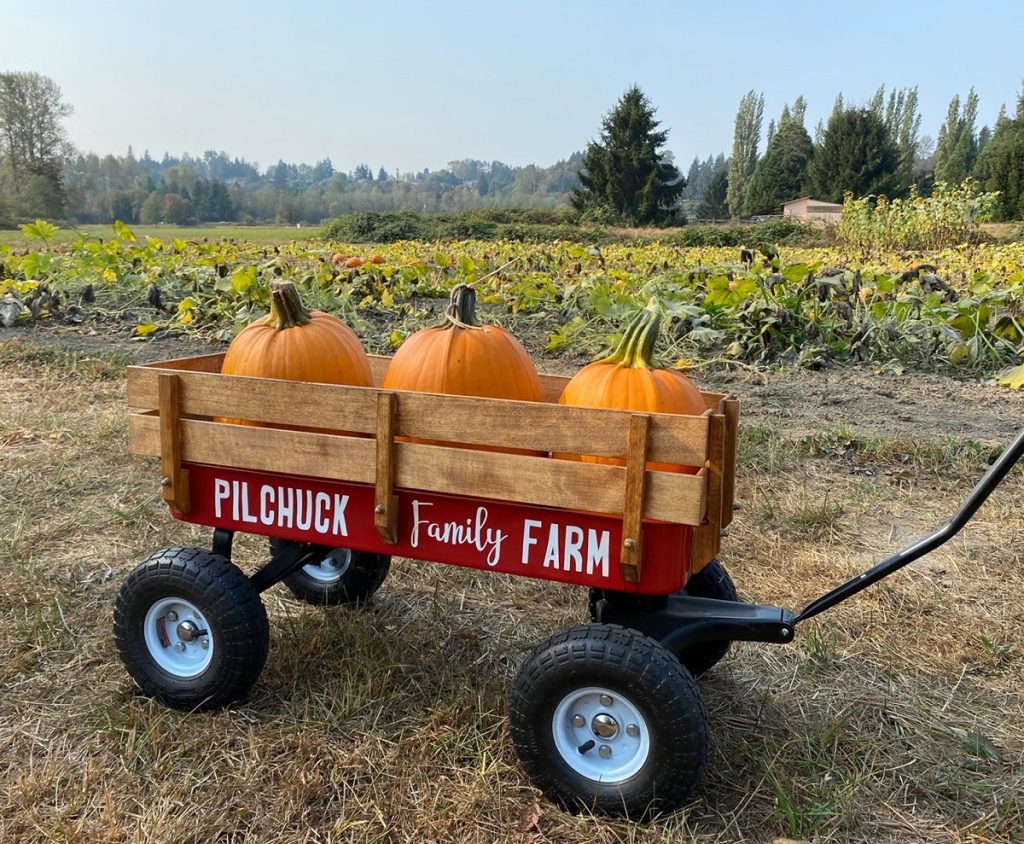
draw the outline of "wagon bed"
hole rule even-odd
[[[640,594],[670,594],[718,555],[721,530],[732,520],[738,404],[734,396],[702,392],[707,410],[698,417],[557,405],[567,377],[540,376],[545,402],[523,402],[221,375],[222,353],[130,367],[128,372],[129,438],[131,453],[160,458],[163,496],[175,518],[221,529],[474,567]],[[625,459],[625,467],[558,459],[550,454],[582,454]],[[696,475],[648,469],[648,461],[697,467]],[[370,356],[374,383],[380,385],[391,358]]]

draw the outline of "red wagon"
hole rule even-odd
[[[160,458],[163,495],[175,518],[214,528],[212,548],[170,548],[155,552],[128,576],[118,594],[114,623],[117,648],[132,677],[145,692],[176,709],[220,707],[245,696],[257,680],[268,654],[269,625],[259,594],[278,582],[313,604],[358,604],[369,599],[385,579],[393,555],[588,586],[592,622],[552,635],[532,650],[513,684],[509,702],[511,735],[522,764],[539,787],[562,804],[631,815],[674,808],[689,799],[702,777],[708,742],[707,717],[694,678],[720,660],[733,640],[789,643],[797,621],[822,611],[944,542],[963,525],[1024,451],[1023,431],[947,526],[816,601],[796,616],[785,609],[739,602],[731,580],[717,558],[721,533],[732,517],[738,405],[733,397],[705,392],[706,412],[699,416],[645,414],[557,405],[567,379],[542,375],[545,403],[485,399],[220,375],[221,354],[130,367],[127,379],[131,452]],[[249,576],[230,560],[235,531],[269,536],[271,559]],[[560,454],[619,458],[623,466],[558,459]],[[653,471],[648,462],[698,467],[695,475]],[[370,358],[378,385],[390,359]]]

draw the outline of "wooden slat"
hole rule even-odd
[[[220,372],[225,354],[221,352],[207,355],[197,356],[189,358],[174,359],[148,364],[144,368],[168,369],[201,372]]]
[[[397,442],[395,449],[395,485],[404,488],[496,499],[598,513],[622,515],[626,472],[623,467],[588,464],[576,461]],[[267,428],[250,427],[185,419],[180,422],[183,460],[192,462],[373,484],[376,472],[376,443],[370,439]],[[705,473],[697,475],[648,472],[644,518],[683,524],[699,525],[705,510]],[[154,456],[160,455],[159,418],[133,413],[129,418],[130,449],[135,454]],[[399,421],[406,414],[403,403]]]
[[[624,581],[639,584],[642,572],[642,514],[644,509],[647,454],[650,416],[637,414],[631,418],[628,439],[625,490],[623,510],[623,543],[621,553],[621,562]]]
[[[394,452],[395,446],[394,433],[397,402],[395,394],[390,392],[380,392],[377,396],[377,428],[376,451],[375,501],[374,520],[378,533],[385,542],[392,544],[397,543],[398,499],[394,494],[394,479],[395,473]]]
[[[161,460],[162,490],[163,499],[179,513],[186,514],[190,511],[190,495],[188,471],[182,468],[182,452],[180,434],[180,385],[179,376],[174,373],[162,373],[159,378],[158,388],[160,413],[157,421],[159,432],[159,452]]]
[[[706,520],[694,531],[691,549],[691,573],[695,574],[717,556],[720,548],[723,502],[723,462],[725,455],[725,415],[718,414],[712,417],[709,433],[709,459],[706,466],[707,478]]]
[[[623,458],[630,417],[629,412],[527,402],[450,396],[399,391],[403,410],[395,434],[427,440],[469,443],[537,451]],[[242,418],[278,425],[297,425],[351,432],[374,433],[377,425],[376,390],[364,388],[181,372],[183,412],[186,416]],[[666,414],[651,414],[649,460],[700,467],[706,460],[708,416],[695,417]],[[148,409],[156,406],[156,379],[160,371],[145,367],[131,367],[128,374],[128,405]]]
[[[726,527],[732,522],[735,491],[735,471],[737,448],[739,409],[739,402],[734,396],[727,396],[721,404],[725,419],[725,448],[722,466],[723,472],[722,511],[722,527]]]

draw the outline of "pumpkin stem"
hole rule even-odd
[[[458,284],[452,290],[449,303],[446,309],[447,327],[455,326],[468,329],[483,330],[477,322],[475,312],[476,296],[473,288],[465,284]]]
[[[632,319],[614,352],[601,361],[631,368],[650,368],[653,364],[653,349],[657,339],[660,322],[660,314],[656,311],[646,309],[641,311]]]
[[[285,329],[306,324],[311,321],[310,311],[304,305],[294,284],[287,281],[276,280],[271,283],[271,305],[267,323],[279,330]]]

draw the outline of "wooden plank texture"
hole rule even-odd
[[[190,511],[190,490],[187,470],[182,468],[182,452],[180,436],[180,424],[181,412],[179,375],[172,373],[162,373],[159,378],[158,390],[159,394],[159,453],[161,461],[161,483],[163,499],[179,513],[186,514]]]
[[[650,416],[638,414],[631,417],[629,429],[624,502],[623,507],[623,545],[621,551],[622,577],[628,582],[639,584],[642,572],[642,514],[644,507],[646,487],[646,470]]]
[[[716,414],[712,419],[709,434],[709,459],[706,467],[707,481],[706,517],[704,523],[694,530],[691,555],[691,573],[695,574],[716,557],[720,549],[723,503],[723,462],[725,454],[725,416]]]
[[[374,520],[378,533],[385,542],[392,544],[397,543],[397,528],[399,507],[398,498],[394,494],[395,463],[394,458],[395,446],[394,433],[397,403],[395,394],[390,392],[378,392],[377,413],[375,498]]]
[[[558,405],[395,391],[401,396],[402,412],[395,435],[435,441],[452,441],[537,451],[617,457],[624,459],[631,412]],[[185,416],[242,418],[277,425],[293,425],[374,434],[377,422],[376,389],[227,376],[198,372],[181,372],[182,411]],[[700,467],[706,462],[708,415],[696,417],[651,413],[649,460]],[[157,406],[157,379],[161,371],[147,367],[131,367],[128,374],[128,405],[148,409]]]
[[[723,399],[722,408],[725,419],[725,446],[722,466],[723,474],[722,508],[722,528],[726,527],[731,523],[733,516],[735,493],[735,471],[738,437],[739,402],[733,395]]]
[[[434,446],[404,442],[395,444],[395,483],[397,487],[497,499],[590,512],[622,515],[626,468],[559,459]],[[180,423],[183,460],[193,462],[374,484],[377,464],[376,443],[371,439],[183,419]],[[643,514],[645,518],[690,525],[700,524],[705,510],[705,471],[695,475],[647,471],[647,493]],[[129,416],[129,445],[134,454],[160,456],[160,419],[143,413]],[[401,393],[402,403],[409,394]]]

